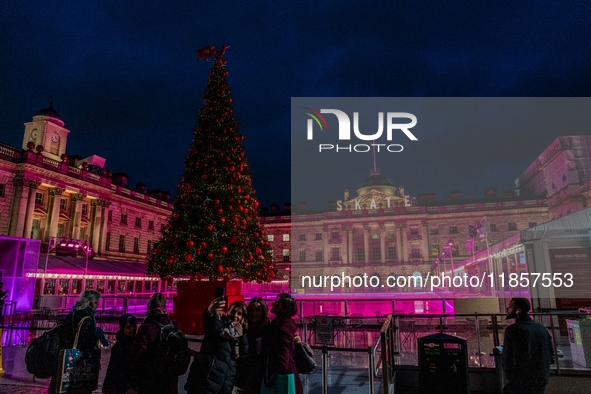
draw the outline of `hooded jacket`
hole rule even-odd
[[[245,334],[238,338],[239,352],[240,356],[237,360],[232,357],[234,344],[234,340],[227,339],[220,335],[223,329],[230,325],[230,321],[226,316],[222,316],[221,320],[215,316],[209,316],[207,309],[203,315],[203,324],[205,335],[199,355],[195,358],[192,364],[185,388],[188,393],[211,394],[231,394],[237,373],[237,364],[245,361],[248,349],[248,341]]]
[[[134,338],[124,334],[124,332],[120,330],[116,334],[116,344],[112,347],[110,359],[107,371],[103,385],[103,388],[107,388],[124,392],[131,388],[131,367],[132,361],[131,356],[134,342]]]

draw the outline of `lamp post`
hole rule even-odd
[[[455,245],[452,239],[450,238],[449,238],[446,246],[449,248],[450,262],[452,274],[452,278],[456,277],[455,276],[453,261],[453,246]]]

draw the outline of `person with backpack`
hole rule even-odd
[[[147,305],[148,311],[143,323],[139,328],[133,345],[131,359],[131,388],[127,390],[127,394],[178,394],[178,375],[167,370],[173,362],[168,359],[168,355],[176,357],[180,351],[166,347],[174,345],[162,335],[164,330],[168,330],[168,334],[174,332],[173,337],[178,338],[182,343],[182,338],[186,347],[187,360],[190,362],[188,344],[184,336],[170,321],[166,307],[166,300],[163,294],[159,292],[152,295]],[[188,365],[188,361],[185,366],[185,372]]]
[[[244,301],[237,301],[231,304],[226,316],[222,310],[226,303],[221,296],[213,300],[204,312],[203,317],[203,325],[205,336],[199,353],[195,358],[191,367],[187,382],[184,387],[188,394],[229,394],[233,392],[233,388],[240,363],[247,362],[248,342],[244,332],[247,325],[247,309]]]
[[[103,394],[126,394],[128,389],[131,388],[131,367],[132,361],[131,357],[134,340],[136,336],[137,326],[137,319],[132,314],[124,314],[119,319],[120,330],[116,334],[116,343],[111,350],[111,355],[107,371],[103,385]]]
[[[108,346],[103,330],[97,327],[96,323],[95,314],[98,307],[101,294],[93,290],[85,290],[80,296],[69,314],[64,319],[61,323],[58,329],[59,335],[59,350],[73,348],[77,329],[80,322],[84,319],[80,331],[77,348],[83,350],[97,350],[99,339],[103,345]],[[58,355],[55,355],[55,372],[52,376],[48,393],[56,392]]]

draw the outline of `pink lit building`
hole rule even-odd
[[[167,285],[145,277],[145,263],[153,242],[159,237],[161,228],[166,222],[172,209],[169,192],[146,191],[144,184],[138,184],[134,190],[127,187],[127,177],[124,173],[114,174],[105,168],[105,159],[95,154],[85,159],[65,153],[70,132],[58,112],[51,105],[33,116],[32,121],[25,123],[22,147],[16,148],[0,143],[0,235],[16,239],[31,239],[41,241],[38,273],[34,274],[37,280],[36,296],[53,296],[78,293],[85,288],[95,288],[110,294],[130,292],[151,292],[158,289],[165,290]],[[51,237],[56,237],[87,242],[94,255],[86,267],[86,255],[77,252],[80,244],[62,241],[63,247],[47,256],[48,243]],[[0,251],[0,259],[5,254]]]
[[[461,199],[459,190],[450,192],[448,201],[436,201],[434,194],[418,194],[415,200],[404,195],[404,189],[377,172],[366,179],[353,198],[346,190],[343,200],[329,202],[327,210],[309,211],[304,201],[294,209],[287,203],[282,212],[276,203],[269,209],[263,208],[261,214],[281,277],[286,278],[291,275],[291,283],[295,293],[302,295],[353,298],[357,296],[376,297],[434,296],[421,288],[392,288],[384,287],[328,289],[324,287],[302,286],[299,279],[303,274],[315,277],[336,275],[359,276],[364,274],[378,276],[383,284],[387,277],[420,276],[424,281],[429,274],[446,271],[451,273],[451,263],[457,273],[487,271],[486,261],[480,260],[467,266],[464,262],[473,255],[467,244],[470,228],[485,216],[492,227],[487,239],[491,245],[555,218],[591,205],[591,136],[558,137],[516,181],[516,190],[505,190],[501,196],[493,187],[485,190],[481,199]],[[474,252],[477,254],[488,247],[484,239],[476,238]],[[467,289],[466,297],[478,297],[477,291]],[[445,259],[438,258],[445,250],[448,254]]]

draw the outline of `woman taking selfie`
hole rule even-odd
[[[244,301],[236,301],[230,305],[227,316],[222,310],[226,303],[222,297],[217,297],[205,311],[203,317],[203,325],[205,336],[199,353],[193,360],[185,388],[188,394],[228,394],[232,392],[237,373],[237,364],[241,358],[245,359],[248,349],[248,344],[245,332],[247,310]]]

